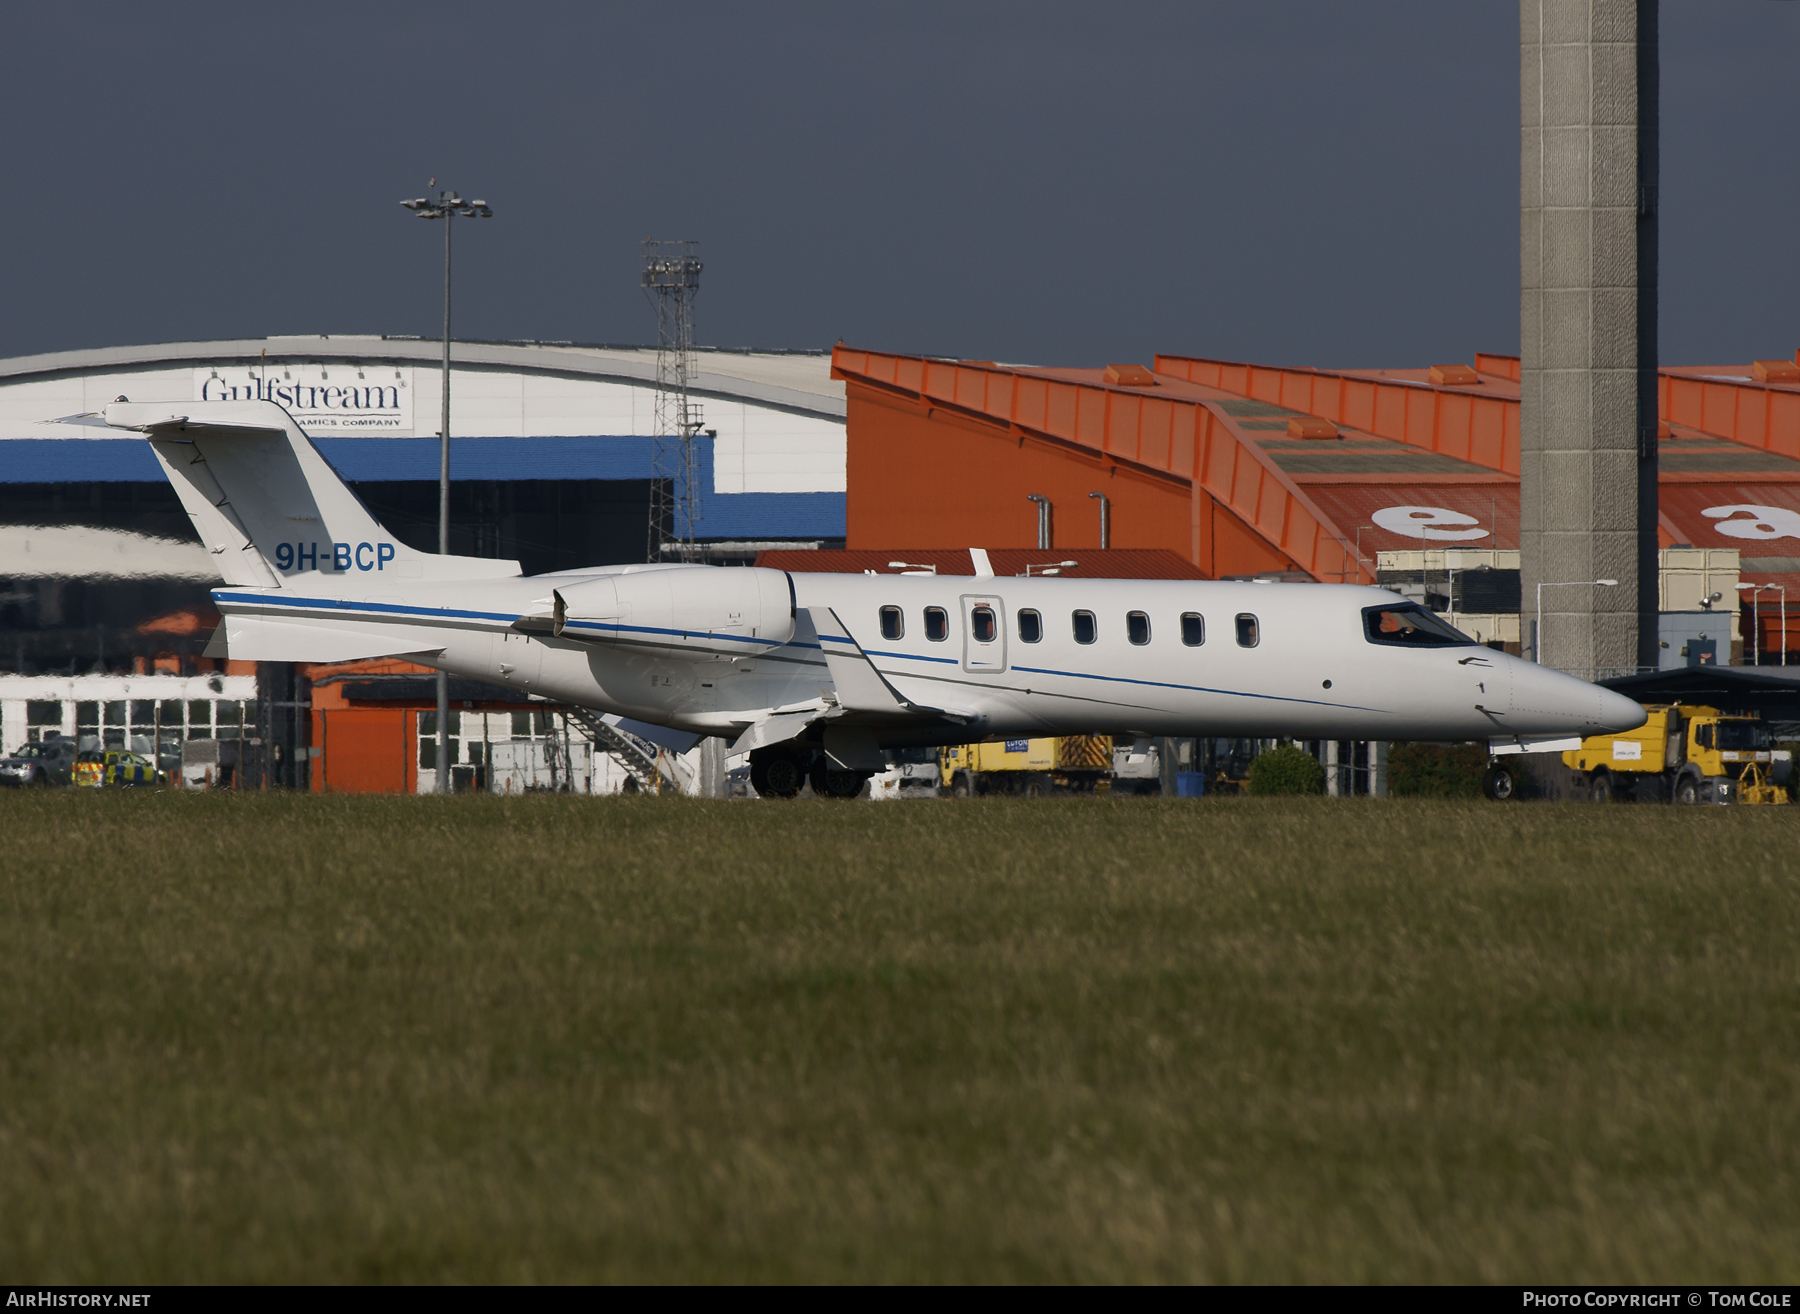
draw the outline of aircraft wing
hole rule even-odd
[[[826,753],[841,765],[853,769],[879,769],[881,764],[874,727],[907,724],[966,724],[973,718],[971,713],[919,704],[904,697],[875,665],[832,608],[826,607],[803,608],[816,634],[833,684],[833,692],[811,707],[777,711],[748,727],[728,750],[735,754],[794,739],[822,722]]]
[[[839,708],[845,713],[873,713],[907,719],[918,718],[941,719],[960,724],[970,719],[968,715],[947,709],[916,704],[903,697],[873,663],[832,608],[813,607],[808,609],[834,684]]]

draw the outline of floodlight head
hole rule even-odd
[[[1061,568],[1068,568],[1070,569],[1079,567],[1079,562],[1072,560],[1067,560],[1056,564]]]
[[[1617,579],[1599,579],[1594,582],[1598,585],[1611,587],[1618,584]]]

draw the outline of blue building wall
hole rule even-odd
[[[638,480],[651,476],[652,439],[632,436],[451,439],[451,481],[564,480]],[[702,514],[694,532],[697,538],[844,538],[847,496],[842,492],[721,494],[715,491],[713,443],[703,439],[698,448]],[[0,483],[159,482],[164,477],[147,444],[141,439],[19,439],[0,443]],[[437,480],[440,442],[435,438],[314,438],[315,446],[348,482]]]

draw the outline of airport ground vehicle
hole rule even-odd
[[[947,747],[939,751],[943,786],[954,798],[1005,792],[1038,797],[1055,791],[1088,793],[1111,787],[1114,753],[1112,737],[1103,735],[1080,735],[1029,739],[1015,739]]]
[[[1131,793],[1143,796],[1161,793],[1162,758],[1158,740],[1138,736],[1126,743],[1115,743],[1112,755],[1113,792]]]
[[[58,735],[50,735],[39,741],[22,745],[11,755],[0,759],[0,786],[33,786],[66,785],[72,783],[76,754],[75,740]]]
[[[74,784],[90,787],[117,786],[127,787],[162,783],[164,778],[148,755],[124,749],[86,750],[79,754],[76,764]]]
[[[1636,730],[1586,738],[1580,748],[1563,753],[1564,764],[1578,772],[1576,783],[1595,801],[1621,800],[1759,804],[1787,803],[1787,776],[1793,764],[1773,751],[1769,729],[1759,718],[1724,715],[1714,707],[1678,704],[1647,706],[1648,721]]]
[[[942,784],[938,750],[927,748],[884,749],[883,755],[888,763],[886,770],[875,774],[869,780],[870,798],[876,800],[934,798],[939,796]]]
[[[1244,738],[1213,738],[1199,740],[1200,766],[1207,776],[1207,791],[1213,795],[1229,796],[1248,792],[1249,768],[1262,748],[1259,740]]]

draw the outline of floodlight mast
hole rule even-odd
[[[703,266],[694,240],[644,240],[641,287],[658,314],[657,381],[646,560],[658,561],[671,542],[680,558],[691,561],[696,557],[696,524],[701,514],[696,438],[704,423],[702,409],[688,394],[693,373],[693,304]]]
[[[452,234],[454,217],[492,218],[492,210],[484,200],[476,199],[465,201],[453,191],[440,190],[437,198],[421,197],[400,201],[401,205],[423,219],[445,219],[443,326],[442,351],[438,549],[440,555],[448,555],[451,309]],[[435,786],[438,793],[448,793],[450,785],[448,754],[448,674],[440,669],[437,678],[437,701]]]

